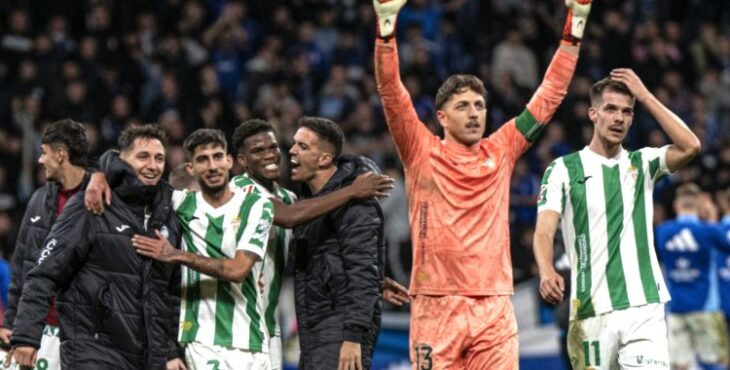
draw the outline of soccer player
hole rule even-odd
[[[297,200],[297,196],[291,191],[276,184],[280,176],[281,151],[272,124],[259,119],[253,119],[243,123],[235,130],[233,141],[238,152],[237,159],[242,167],[246,168],[246,172],[233,178],[230,183],[246,192],[253,192],[271,198],[280,200],[290,205]],[[273,370],[281,369],[282,355],[281,330],[278,320],[279,316],[278,303],[283,274],[289,252],[289,243],[292,230],[274,225],[271,230],[263,267],[265,316],[270,338],[270,356]],[[408,300],[405,289],[391,279],[385,278],[384,299],[396,305],[400,305]]]
[[[268,122],[257,119],[244,122],[235,129],[233,142],[238,152],[237,159],[242,166],[246,169],[245,173],[234,177],[231,182],[235,187],[240,188],[247,193],[253,193],[268,198],[274,198],[291,205],[298,199],[294,193],[280,186],[275,182],[280,178],[281,152],[273,128]],[[288,247],[291,234],[291,230],[274,225],[271,230],[264,259],[263,270],[264,287],[263,296],[264,315],[270,340],[269,350],[272,370],[278,370],[282,368],[282,346],[278,304],[284,269],[289,251]]]
[[[11,341],[15,359],[20,366],[34,366],[49,308],[55,294],[61,334],[60,356],[62,368],[79,370],[116,369],[165,369],[178,355],[175,338],[178,309],[176,292],[179,288],[179,268],[143,258],[134,251],[131,241],[132,234],[150,233],[157,230],[176,241],[180,234],[180,226],[171,204],[172,191],[161,179],[165,161],[165,132],[156,124],[127,128],[119,138],[120,160],[109,179],[115,194],[107,212],[97,217],[85,210],[81,191],[71,198],[45,240],[36,265],[28,272],[16,313]]]
[[[268,342],[269,335],[263,315],[263,302],[258,282],[263,264],[257,262],[263,260],[273,219],[273,206],[268,199],[257,194],[233,191],[229,185],[228,173],[233,164],[231,156],[227,154],[227,144],[222,131],[213,129],[198,129],[186,139],[183,146],[201,190],[200,192],[174,191],[173,202],[184,231],[181,249],[177,249],[158,233],[158,239],[135,235],[132,241],[140,254],[165,262],[183,264],[182,276],[181,329],[178,340],[184,346],[187,363],[190,370],[215,368],[270,369]]]
[[[689,183],[680,186],[676,191],[674,206],[677,216],[675,220],[667,221],[658,226],[656,232],[657,248],[665,269],[669,291],[673,298],[668,305],[667,321],[669,332],[669,351],[672,368],[676,370],[687,370],[697,360],[707,369],[724,369],[728,361],[728,341],[725,319],[720,307],[717,283],[714,266],[714,256],[718,250],[730,251],[730,243],[720,230],[713,225],[700,221],[698,214],[700,203],[701,189],[695,184]]]
[[[69,199],[87,184],[89,175],[85,169],[88,161],[88,142],[83,125],[69,119],[53,122],[46,128],[41,139],[41,155],[37,162],[44,166],[46,184],[35,191],[27,207],[19,230],[13,258],[12,280],[9,292],[8,305],[5,309],[4,327],[0,328],[0,340],[9,345],[19,300],[23,292],[23,286],[28,272],[35,266],[44,241],[57,218],[62,212]],[[58,317],[54,303],[51,303],[37,356],[37,366],[50,370],[60,370],[60,341],[58,335]],[[13,354],[8,354],[6,364],[9,365]]]
[[[516,161],[540,135],[565,95],[576,65],[580,43],[591,4],[590,0],[568,1],[568,17],[561,44],[552,61],[540,86],[522,113],[485,138],[487,105],[484,84],[473,75],[453,75],[443,83],[435,99],[438,121],[444,129],[443,140],[433,134],[419,120],[409,95],[400,79],[395,30],[396,17],[405,0],[373,0],[378,22],[375,56],[376,78],[388,126],[405,169],[413,250],[413,263],[410,293],[414,296],[412,300],[410,341],[411,359],[414,369],[462,369],[518,368],[517,326],[510,298],[513,294],[508,214],[509,181]]]
[[[368,198],[374,196],[386,196],[383,191],[391,187],[392,180],[386,177],[372,174],[366,174],[361,176],[351,185],[342,190],[320,199],[301,202],[295,206],[287,207],[276,204],[272,205],[272,209],[279,207],[273,221],[286,225],[298,224],[324,213],[355,198]],[[216,151],[215,156],[221,157],[221,153],[225,154],[226,144],[220,133],[216,130],[198,130],[186,140],[187,145],[186,150],[199,186],[203,189],[203,195],[212,191],[206,180],[211,173],[200,172],[205,171],[205,167],[198,166],[194,161],[201,155],[201,160],[205,157],[210,157],[214,154],[204,155],[200,153],[194,153],[195,148],[212,146]],[[154,239],[139,237],[135,239],[135,245],[139,245],[141,253],[152,256],[166,262],[182,263],[192,268],[193,259],[207,261],[188,253],[179,252],[162,238]],[[259,313],[259,320],[263,323],[266,318],[265,330],[269,331],[277,322],[269,321],[277,304],[273,301],[273,305],[266,305],[268,311]],[[197,242],[210,245],[220,243],[221,238],[214,233],[199,232],[196,237],[204,239]],[[249,260],[236,261],[226,261],[230,265],[238,266],[238,273],[242,274],[246,268],[258,271],[255,267],[247,266],[252,262]],[[94,197],[87,197],[87,206],[100,213],[101,196],[99,192]],[[238,215],[239,219],[244,218],[238,222],[260,223],[268,220],[257,220],[261,215],[247,213]],[[222,161],[216,169],[208,169],[217,176],[221,173],[225,173],[226,180],[230,167]],[[179,207],[180,199],[186,198],[198,199],[191,193],[175,192],[175,204]],[[275,170],[269,170],[267,174],[278,173],[278,161],[281,157],[279,152],[276,162],[267,162],[261,168],[255,167],[260,170],[275,163]],[[257,343],[254,348],[263,353],[268,352],[268,345],[261,339],[262,343]],[[257,146],[253,151],[259,155],[269,158],[270,152],[260,153],[260,142],[254,141]],[[262,364],[260,355],[252,354],[249,362]],[[178,213],[184,225],[190,224],[185,215],[178,207]],[[185,326],[189,323],[183,322],[182,327],[181,342],[185,342]],[[244,186],[245,193],[256,193],[258,197],[264,193],[255,191]],[[98,178],[100,189],[105,189],[106,184],[102,176]],[[282,246],[277,242],[284,234],[277,234],[273,245]],[[229,274],[225,276],[213,275],[225,279],[238,278],[234,276]],[[267,294],[256,301],[260,302],[271,295]],[[266,240],[267,245],[271,245],[268,238]],[[276,298],[278,301],[278,290],[276,290]],[[184,242],[188,243],[188,238],[184,238]],[[278,199],[273,201],[282,204]],[[278,144],[275,150],[278,154]],[[285,251],[273,252],[277,254]],[[282,266],[278,262],[277,268]],[[394,287],[390,290],[398,291]],[[197,342],[192,346],[198,346]],[[267,146],[268,151],[272,149]],[[198,247],[199,251],[204,249]],[[97,180],[92,179],[92,183]],[[241,183],[240,185],[249,185]],[[258,282],[258,276],[255,281]],[[197,219],[205,219],[201,217]]]
[[[384,236],[384,221],[381,208],[375,199],[360,199],[349,203],[335,210],[295,228],[293,242],[295,246],[295,301],[301,351],[299,370],[337,369],[342,370],[370,370],[372,356],[380,327],[385,245]],[[341,155],[344,133],[334,122],[323,118],[304,117],[299,120],[291,151],[292,180],[302,183],[302,196],[316,198],[335,191],[354,180],[359,173],[370,171],[379,172],[376,165],[366,158]]]
[[[538,200],[538,216],[533,246],[540,275],[540,294],[549,302],[557,303],[563,299],[563,279],[552,266],[553,239],[560,221],[565,245],[571,256],[571,307],[568,340],[568,348],[574,368],[622,368],[633,367],[669,369],[669,360],[664,305],[670,298],[656,258],[652,226],[653,212],[652,191],[657,179],[686,165],[700,150],[700,141],[686,125],[651,94],[631,69],[614,69],[609,77],[594,84],[590,91],[591,104],[588,115],[593,124],[593,140],[582,150],[559,158],[552,162],[545,171]],[[634,151],[626,151],[622,145],[634,118],[634,106],[637,99],[655,119],[674,144],[659,148],[644,148]]]

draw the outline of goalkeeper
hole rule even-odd
[[[389,128],[405,168],[413,249],[413,264],[410,291],[412,302],[410,337],[410,356],[414,369],[518,369],[517,325],[509,296],[513,293],[509,237],[508,208],[509,183],[515,162],[540,135],[563,99],[574,72],[584,27],[591,5],[591,0],[567,0],[568,16],[562,41],[540,86],[522,113],[485,139],[487,105],[485,88],[481,80],[471,75],[453,75],[444,82],[436,96],[437,118],[445,132],[443,140],[433,134],[419,120],[408,93],[400,80],[395,29],[396,16],[406,0],[373,0],[378,20],[375,54],[376,77]]]

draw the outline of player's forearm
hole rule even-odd
[[[278,225],[287,228],[292,228],[314,219],[330,212],[345,204],[354,197],[354,193],[348,186],[323,196],[308,199],[297,202],[292,205],[287,205],[282,202],[274,202],[275,209],[273,222]]]
[[[241,283],[251,270],[251,264],[248,268],[237,266],[232,259],[224,258],[219,259],[206,257],[200,255],[178,250],[179,252],[173,260],[201,273],[219,279],[221,279],[236,283]]]
[[[545,234],[536,232],[534,236],[533,245],[533,249],[536,263],[538,267],[540,274],[546,273],[554,271],[553,260],[554,256],[553,249],[553,237]]]
[[[528,104],[527,108],[533,117],[539,122],[543,124],[548,124],[554,114],[566,95],[569,86],[574,74],[578,59],[577,51],[575,50],[576,46],[563,45],[556,52],[548,68],[540,85]]]

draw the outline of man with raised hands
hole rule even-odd
[[[591,4],[591,0],[567,0],[568,14],[561,44],[549,66],[543,81],[523,112],[503,125],[487,138],[483,138],[486,128],[486,92],[483,82],[473,75],[453,75],[444,82],[436,96],[437,119],[445,131],[443,140],[433,134],[419,120],[409,95],[400,79],[395,28],[397,15],[405,0],[373,0],[378,22],[375,56],[376,78],[388,125],[405,169],[413,247],[413,265],[410,291],[412,302],[410,342],[411,360],[415,369],[518,369],[517,325],[510,298],[513,294],[508,214],[509,181],[516,161],[540,135],[564,97],[575,70],[579,48]]]

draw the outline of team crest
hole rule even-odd
[[[628,168],[628,171],[631,176],[633,180],[636,180],[638,175],[638,168],[632,165],[631,164]]]
[[[169,230],[166,225],[163,225],[160,230],[160,234],[166,238],[169,238]]]
[[[236,217],[232,219],[231,224],[232,228],[235,230],[237,230],[239,227],[241,222],[241,218],[240,216],[236,216]]]

